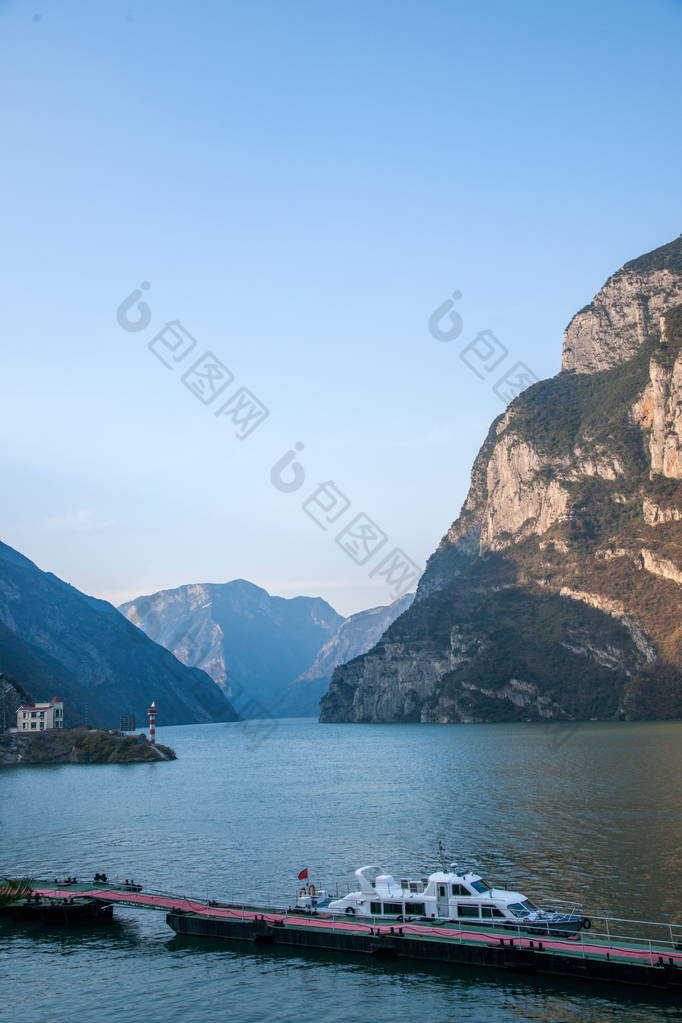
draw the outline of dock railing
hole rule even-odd
[[[492,926],[487,921],[470,919],[439,921],[416,918],[399,920],[378,916],[352,916],[334,915],[334,919],[342,919],[359,927],[368,927],[380,934],[393,929],[396,933],[406,924],[433,929],[436,937],[444,929],[449,932],[447,938],[461,943],[471,940],[471,936],[484,934],[493,941],[521,940],[526,948],[530,941],[541,952],[543,939],[551,938],[556,952],[556,941],[561,941],[562,954],[609,958],[612,947],[631,950],[633,962],[644,961],[653,966],[667,964],[665,960],[673,961],[673,955],[682,952],[682,925],[668,921],[651,921],[617,917],[611,914],[597,914],[591,913],[592,928],[574,933],[562,933],[560,924],[553,933],[550,927],[533,926],[533,922]],[[83,878],[77,885],[90,888],[97,886],[134,892],[140,897],[139,901],[128,903],[131,908],[150,908],[166,912],[175,908],[203,912],[207,907],[229,909],[241,913],[273,914],[285,918],[289,911],[281,906],[267,906],[254,904],[261,896],[239,893],[229,902],[213,897],[207,892],[204,898],[148,886],[115,876],[108,876],[105,883]],[[144,902],[144,895],[161,897],[172,905],[162,906]],[[555,905],[571,906],[575,912],[582,914],[579,903],[553,899]],[[324,906],[311,915],[324,916]],[[184,903],[181,907],[172,903]]]

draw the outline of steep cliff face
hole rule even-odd
[[[283,716],[317,716],[321,698],[328,689],[334,669],[338,666],[366,652],[373,647],[387,629],[413,602],[414,594],[407,594],[389,605],[380,606],[356,613],[343,620],[334,634],[321,648],[311,666],[290,684],[284,692],[278,706],[278,713]]]
[[[670,243],[627,263],[609,279],[591,303],[574,316],[565,332],[562,369],[582,373],[596,372],[613,367],[631,358],[658,326],[660,317],[665,311],[682,302],[682,260],[679,238]]]
[[[531,386],[494,422],[473,468],[471,488],[461,513],[429,561],[413,605],[367,654],[336,670],[322,706],[322,721],[460,721],[682,716],[682,237],[626,266],[610,279],[588,308],[573,320],[566,333],[563,371],[555,378]]]
[[[316,597],[280,598],[244,579],[218,584],[192,584],[138,598],[121,606],[121,612],[155,641],[168,648],[182,663],[205,670],[235,703],[244,717],[281,713],[280,702],[288,684],[311,665],[321,647],[336,631],[343,619],[326,601]]]
[[[670,325],[664,317],[661,323],[662,339],[661,350],[653,356],[650,365],[650,381],[634,409],[635,420],[649,433],[649,455],[652,474],[674,479],[682,479],[682,403],[680,399],[682,392],[682,364],[679,359],[672,359],[671,355],[675,348],[675,321],[672,317]]]

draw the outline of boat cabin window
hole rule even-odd
[[[488,884],[489,883],[481,879],[471,882],[472,888],[476,890],[477,892],[482,893],[489,891],[492,887]]]
[[[444,885],[438,885],[438,896],[441,897],[445,897],[446,895],[446,886]]]
[[[528,916],[528,914],[537,908],[528,900],[524,900],[523,902],[512,904],[507,907],[515,916],[522,918]]]
[[[409,915],[426,916],[425,903],[386,903],[370,902],[370,910],[372,915]]]
[[[480,907],[477,905],[472,905],[458,904],[458,916],[465,918],[479,918],[479,911]]]
[[[464,886],[460,884],[451,884],[451,892],[453,896],[466,896],[470,895],[469,890]]]
[[[494,907],[486,906],[481,906],[481,914],[483,918],[491,919],[492,918],[504,918],[504,913],[498,909]]]

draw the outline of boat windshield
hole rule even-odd
[[[479,893],[483,893],[491,889],[491,885],[486,881],[481,879],[471,882],[471,887]]]
[[[536,910],[536,908],[529,900],[525,900],[522,902],[508,905],[507,909],[516,916],[521,918],[525,917],[530,913]]]

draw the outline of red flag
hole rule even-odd
[[[308,868],[304,868],[306,869],[301,870],[299,874],[298,875],[298,880],[307,880],[309,876]]]

